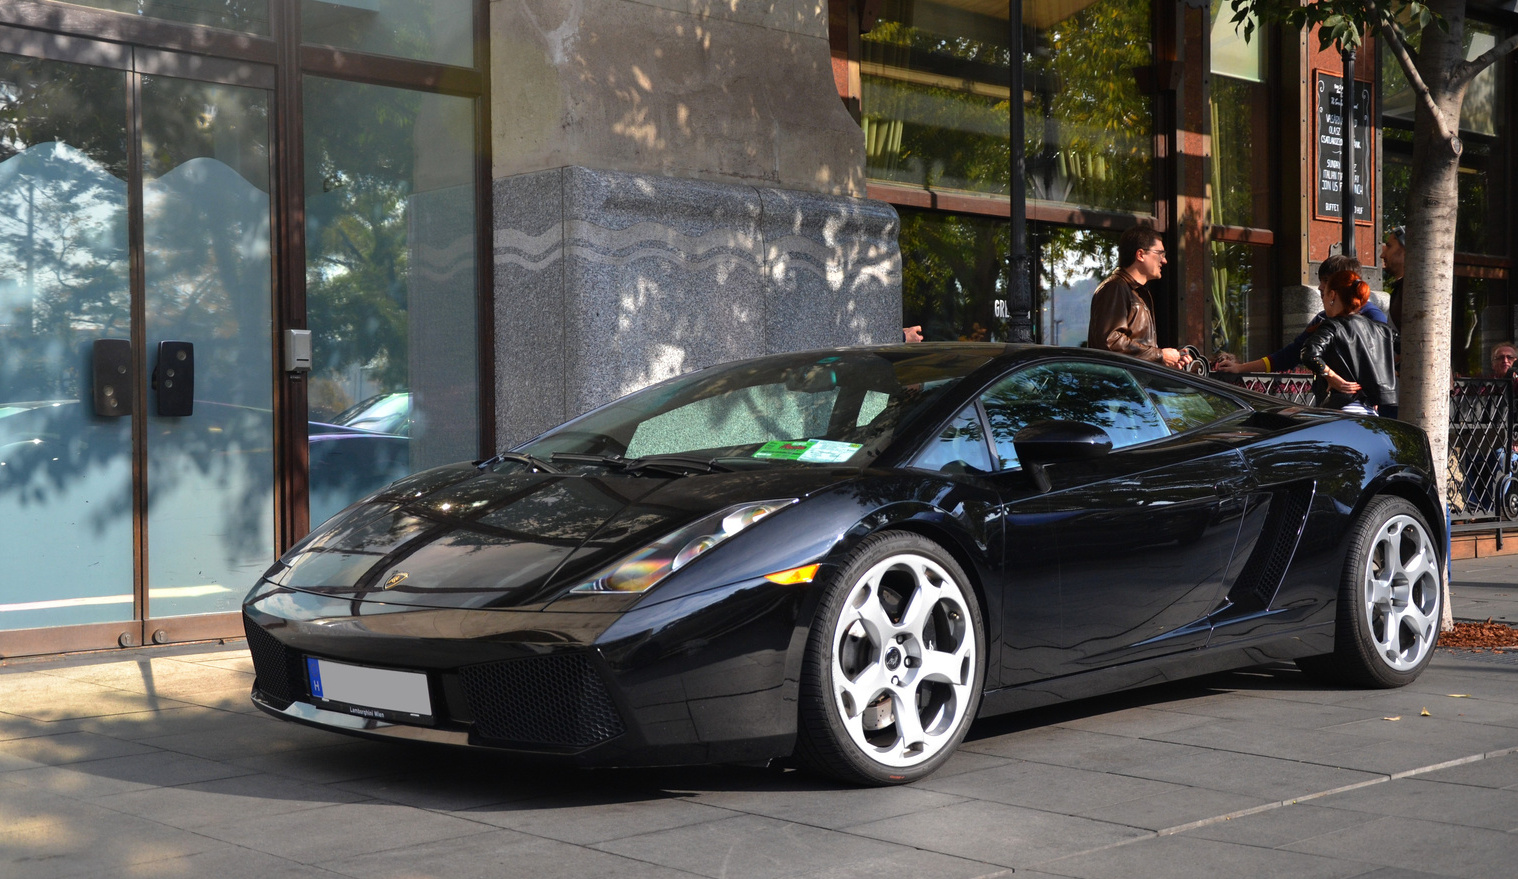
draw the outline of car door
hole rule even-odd
[[[1194,428],[1241,407],[1224,397],[1203,391],[1179,377],[1102,362],[1067,360],[1028,365],[997,381],[980,397],[1000,469],[996,481],[1004,499],[1008,579],[1004,624],[1003,685],[1031,681],[1205,646],[1210,631],[1205,619],[1226,593],[1226,573],[1240,527],[1249,472],[1240,453]],[[1022,427],[1049,420],[1081,422],[1102,428],[1114,442],[1110,454],[1044,465],[1050,489],[1042,492],[1024,472],[1012,439]]]

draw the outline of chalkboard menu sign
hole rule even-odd
[[[1321,219],[1343,219],[1342,194],[1345,176],[1342,164],[1341,144],[1345,132],[1342,77],[1315,70],[1315,163],[1317,188],[1315,216]],[[1371,117],[1372,85],[1367,82],[1356,81],[1354,115],[1354,160],[1355,222],[1369,223],[1374,215],[1367,181],[1371,179],[1370,170]]]

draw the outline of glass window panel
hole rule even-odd
[[[1487,138],[1470,137],[1462,138],[1463,150],[1457,178],[1458,208],[1456,223],[1456,252],[1501,255],[1509,216],[1507,191],[1500,187],[1491,185],[1490,168],[1501,154],[1500,145]],[[1412,132],[1405,128],[1388,126],[1382,129],[1383,161],[1383,221],[1385,229],[1406,224],[1408,192],[1411,180]]]
[[[988,449],[981,421],[976,407],[972,404],[961,412],[942,433],[927,445],[911,465],[923,469],[956,473],[991,472],[994,468]]]
[[[704,398],[650,418],[637,425],[625,454],[630,457],[675,453],[760,444],[778,440],[796,440],[826,436],[838,391],[837,385],[826,389],[789,388],[783,384],[765,384],[741,389],[731,394]]]
[[[925,339],[931,341],[1005,341],[1009,335],[1009,323],[1006,299],[1009,282],[1010,222],[1004,219],[897,208],[902,222],[900,240],[903,262],[903,306],[905,326],[922,325]]]
[[[1154,210],[1152,100],[1140,87],[1140,80],[1152,71],[1150,2],[1146,0],[1102,0],[1071,3],[1058,0],[1030,0],[1024,3],[1025,146],[1027,159],[1027,188],[1029,203],[1046,203],[1145,213]]]
[[[473,104],[470,99],[307,76],[304,80],[308,326],[313,332],[313,369],[309,378],[311,519],[318,523],[347,503],[408,472],[478,456],[477,300]],[[389,419],[385,424],[329,424],[355,404],[380,396]]]
[[[885,0],[875,27],[861,37],[861,119],[866,138],[867,173],[872,178],[923,186],[999,194],[1008,194],[1010,161],[1009,100],[1010,75],[1006,5],[968,0]]]
[[[1263,82],[1265,70],[1264,62],[1266,33],[1259,29],[1254,14],[1249,14],[1246,21],[1256,25],[1247,43],[1240,27],[1246,22],[1240,22],[1236,25],[1232,20],[1234,13],[1231,4],[1225,4],[1223,0],[1212,0],[1211,17],[1211,69],[1213,73],[1251,82]]]
[[[1217,225],[1270,228],[1271,161],[1270,112],[1266,85],[1216,75],[1213,79],[1210,102],[1212,150],[1209,160],[1210,184],[1210,221]]]
[[[1458,275],[1454,280],[1453,348],[1452,369],[1456,375],[1483,376],[1489,374],[1491,350],[1498,344],[1512,341],[1514,335],[1511,281],[1506,279],[1463,277]]]
[[[464,66],[473,65],[473,19],[475,0],[302,0],[301,7],[302,41],[371,53]]]
[[[1050,345],[1082,346],[1087,338],[1092,296],[1102,281],[1116,270],[1118,233],[1031,222],[1028,227],[1030,253],[1034,256],[1034,288],[1036,326],[1040,341]]]
[[[6,574],[0,578],[0,630],[127,620],[134,616],[131,417],[95,417],[92,407],[91,344],[99,338],[131,339],[127,236],[126,74],[120,72],[0,54],[0,524],[0,554]]]
[[[1474,78],[1468,87],[1461,111],[1461,132],[1492,136],[1502,135],[1506,94],[1510,86],[1504,72],[1506,68],[1502,61],[1487,67]],[[1417,98],[1394,54],[1384,47],[1380,53],[1382,84],[1382,116],[1404,122],[1411,127]],[[1464,37],[1465,58],[1470,61],[1492,48],[1505,33],[1487,24],[1467,19]]]
[[[1052,420],[1081,422],[1105,429],[1117,449],[1169,435],[1154,406],[1127,370],[1104,364],[1067,362],[1037,365],[1019,371],[1002,380],[982,395],[981,401],[990,422],[993,441],[1003,468],[1019,466],[1014,444],[1015,434],[1026,426]]]
[[[175,22],[207,26],[265,36],[270,35],[269,0],[69,0],[77,4],[111,11],[128,13]]]
[[[1210,294],[1211,346],[1215,353],[1227,351],[1245,360],[1275,351],[1272,332],[1270,268],[1267,248],[1237,243],[1215,241],[1210,243]]]
[[[1156,406],[1161,418],[1171,433],[1182,433],[1211,423],[1239,411],[1242,407],[1230,399],[1172,378],[1144,372],[1136,376]]]

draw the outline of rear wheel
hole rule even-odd
[[[962,740],[978,708],[984,677],[984,630],[981,611],[962,569],[945,549],[918,534],[887,531],[866,539],[828,584],[809,638],[802,679],[797,754],[812,769],[851,783],[882,785],[905,783],[925,777],[947,761]]]
[[[1385,496],[1372,500],[1353,527],[1339,593],[1334,653],[1298,661],[1303,670],[1359,685],[1385,688],[1402,686],[1415,680],[1430,660],[1437,641],[1440,619],[1442,580],[1439,553],[1423,515],[1412,504],[1401,498]]]

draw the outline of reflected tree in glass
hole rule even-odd
[[[899,209],[902,223],[903,307],[906,325],[923,325],[924,338],[931,341],[999,341],[1007,339],[1007,318],[997,316],[996,301],[1006,295],[1010,277],[1010,223],[1003,219],[919,211]]]
[[[188,24],[199,25],[261,35],[270,35],[269,8],[270,2],[287,2],[287,0],[70,0],[80,5]]]
[[[1024,4],[1024,79],[1032,100],[1024,105],[1028,195],[1030,199],[1144,213],[1153,211],[1151,99],[1139,89],[1140,73],[1152,66],[1150,3],[1145,0],[1103,0],[1085,5],[1035,1]]]
[[[1105,231],[1042,223],[1029,224],[1030,250],[1036,255],[1035,304],[1040,341],[1053,345],[1079,346],[1085,342],[1089,323],[1091,298],[1099,284],[1117,269],[1117,234]]]
[[[1006,37],[1006,20],[965,12],[954,17],[949,25],[943,17],[915,14],[920,3],[896,2],[885,5],[881,20],[862,39],[862,123],[866,137],[867,171],[874,179],[894,180],[923,186],[1002,194],[1009,192],[1009,53]]]

